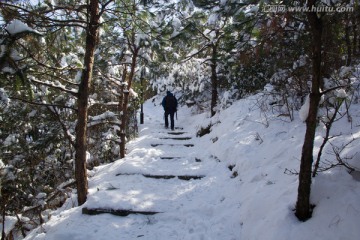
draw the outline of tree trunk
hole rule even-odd
[[[4,196],[1,197],[2,202],[1,206],[2,208],[1,207],[2,223],[2,229],[1,240],[5,240],[6,236],[5,231],[5,223],[6,219],[5,221],[6,213],[6,205],[5,201]],[[1,188],[0,190],[1,192]]]
[[[358,26],[360,25],[360,15],[359,11],[360,7],[358,5],[355,9],[355,13],[354,11],[355,17],[355,25]],[[357,40],[354,41],[358,41],[357,48],[358,46],[357,51],[357,52],[360,56],[360,35],[357,34],[356,37],[357,35]]]
[[[356,56],[357,56],[359,52],[358,49],[357,45],[358,45],[357,39],[358,39],[357,29],[357,25],[355,13],[352,13],[351,20],[352,24],[353,40],[353,55]]]
[[[305,137],[302,149],[301,163],[300,167],[298,192],[295,215],[302,221],[305,221],[311,217],[312,209],[310,202],[311,182],[311,174],[313,159],[313,155],[314,141],[316,129],[318,108],[321,96],[320,91],[322,77],[321,68],[322,58],[321,54],[322,40],[322,21],[318,18],[316,13],[309,12],[307,15],[308,20],[312,37],[312,85],[310,97],[310,106],[307,120],[306,121],[306,130]],[[311,8],[314,4],[314,1],[309,1],[307,5]]]
[[[75,176],[77,184],[78,204],[81,205],[86,202],[88,186],[87,177],[86,161],[87,143],[87,128],[88,106],[89,91],[91,83],[94,60],[94,54],[98,38],[99,20],[99,8],[97,0],[90,0],[90,4],[88,7],[89,20],[86,38],[86,50],[84,60],[84,67],[81,80],[78,91],[78,116],[76,128],[76,142],[75,165]]]
[[[217,93],[218,84],[216,68],[217,68],[217,45],[213,45],[212,48],[211,70],[211,86],[212,90],[211,101],[211,117],[215,115],[216,113],[215,109],[217,104],[218,92]]]
[[[354,11],[355,17],[357,20],[355,20],[356,26],[360,25],[360,15],[359,11],[360,7],[358,5],[357,8],[354,9],[358,9]],[[360,34],[357,35],[358,39],[358,48],[357,53],[360,54]]]
[[[123,104],[122,111],[123,113],[121,123],[121,131],[120,136],[121,140],[120,145],[120,158],[124,158],[126,150],[125,151],[126,139],[127,115],[129,96],[129,91],[132,85],[132,82],[135,72],[136,63],[140,47],[138,47],[134,46],[132,53],[132,60],[130,73],[129,73],[127,89],[124,93],[123,98]]]
[[[125,65],[122,74],[122,83],[120,87],[120,94],[118,100],[118,110],[119,112],[120,120],[122,120],[123,110],[124,94],[126,78],[127,78],[127,68]],[[119,157],[122,158],[124,158],[120,156],[125,153],[125,144],[122,143],[122,126],[120,123],[120,129],[117,133],[118,137],[120,138],[119,149],[120,149],[119,153]]]
[[[345,39],[347,51],[347,57],[346,66],[350,66],[352,61],[352,46],[350,38],[350,22],[348,14],[346,13],[345,17],[346,16],[345,33]]]

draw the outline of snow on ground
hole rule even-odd
[[[184,132],[179,135],[170,135],[171,131],[163,128],[163,113],[160,103],[162,98],[158,97],[146,102],[144,107],[145,117],[145,124],[140,126],[140,136],[128,144],[128,154],[126,158],[107,165],[98,167],[90,172],[88,201],[83,206],[70,208],[75,200],[69,199],[63,209],[56,211],[50,220],[31,233],[26,239],[66,240],[135,239],[164,240],[172,239],[239,240],[306,240],[310,239],[343,240],[358,240],[360,235],[360,183],[356,181],[342,168],[335,168],[320,174],[313,180],[312,195],[312,203],[316,204],[312,218],[306,222],[299,222],[293,212],[296,201],[298,182],[297,176],[283,173],[289,171],[298,171],[305,125],[298,117],[292,122],[276,118],[269,113],[265,115],[255,107],[257,102],[254,97],[238,101],[228,108],[210,119],[207,113],[193,115],[191,109],[184,107],[179,110],[175,133]],[[339,143],[344,143],[352,138],[360,135],[360,106],[355,104],[352,108],[353,125],[344,118],[335,124],[334,133],[343,133],[335,139]],[[89,216],[81,213],[82,207],[95,208],[130,209],[144,211],[156,211],[161,213],[154,215],[132,215],[122,217],[106,214]],[[169,179],[158,179],[146,178],[141,174],[156,175],[196,175],[205,177],[188,181],[175,178]],[[196,137],[196,131],[213,123],[210,133],[202,137]],[[320,145],[324,131],[320,125],[316,142],[316,151]],[[348,148],[347,153],[355,153],[358,141]],[[330,160],[334,159],[327,148],[323,158]],[[187,138],[182,140],[170,139],[178,137]],[[192,148],[183,144],[194,144]],[[229,165],[234,166],[230,172]],[[232,178],[235,171],[238,175]]]

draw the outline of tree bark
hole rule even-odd
[[[78,91],[78,99],[77,103],[78,111],[78,116],[76,128],[76,142],[75,165],[75,176],[77,184],[78,204],[81,205],[86,202],[88,186],[87,177],[86,161],[87,143],[87,129],[88,107],[88,99],[92,76],[94,61],[94,53],[97,45],[99,25],[99,6],[97,0],[90,0],[90,4],[88,7],[89,22],[88,23],[86,39],[86,50],[84,60],[84,67]]]
[[[306,130],[305,137],[302,149],[301,163],[300,167],[298,192],[295,215],[302,221],[305,221],[311,217],[312,209],[310,202],[311,182],[311,177],[313,158],[314,141],[317,123],[317,118],[318,108],[321,96],[320,90],[322,79],[322,73],[321,69],[322,57],[321,53],[322,43],[322,35],[323,27],[322,20],[318,18],[317,13],[308,12],[307,15],[308,20],[312,37],[312,86],[310,96],[310,106],[307,120],[306,121]],[[314,0],[308,2],[308,6],[311,8],[314,4]]]
[[[212,117],[216,114],[216,110],[215,109],[217,105],[218,91],[217,93],[218,84],[216,68],[217,68],[217,45],[213,45],[212,48],[211,70],[211,87],[212,91],[211,98],[211,117]]]

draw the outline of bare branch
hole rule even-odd
[[[324,90],[325,91],[320,92],[320,95],[325,95],[327,93],[335,90],[341,88],[349,87],[349,85],[342,85],[340,86],[332,87],[332,88]]]
[[[72,136],[69,134],[69,130],[66,125],[65,125],[61,119],[61,117],[59,113],[57,112],[56,108],[52,108],[48,106],[48,110],[54,115],[60,124],[66,137],[72,146],[75,148],[76,146]]]

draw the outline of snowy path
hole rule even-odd
[[[164,128],[163,119],[163,111],[160,106],[149,101],[145,106],[145,124],[140,126],[139,137],[127,144],[128,152],[127,157],[110,164],[101,166],[90,172],[88,201],[80,208],[73,208],[52,217],[51,221],[45,223],[36,235],[34,231],[27,239],[75,240],[144,239],[164,240],[173,239],[239,239],[240,222],[229,221],[229,216],[234,213],[234,204],[229,196],[233,195],[234,190],[225,185],[229,181],[231,173],[228,168],[215,157],[211,156],[207,150],[200,146],[193,123],[189,123],[190,119],[188,109],[181,109],[179,113],[179,120],[175,122],[176,129],[172,131]],[[92,215],[82,214],[83,208],[90,209],[103,209],[128,210],[144,212],[160,212],[154,215],[131,214],[125,217],[116,216],[109,214]],[[220,195],[218,189],[225,189]]]
[[[90,193],[85,207],[90,209],[94,208],[107,209],[123,209],[137,211],[151,211],[164,213],[170,211],[178,211],[193,200],[195,194],[204,194],[200,188],[206,183],[210,184],[214,180],[208,174],[216,168],[219,162],[216,159],[208,157],[204,160],[200,153],[205,151],[199,148],[195,143],[195,133],[190,131],[186,127],[181,121],[177,121],[175,130],[165,129],[163,125],[162,114],[161,109],[156,111],[149,111],[151,115],[147,115],[145,121],[145,125],[141,127],[141,131],[139,139],[131,143],[129,147],[130,152],[128,157],[117,167],[110,174],[104,182],[104,175],[96,182],[96,173],[91,182]]]
[[[184,129],[180,128],[181,132],[177,130],[171,131],[164,129],[152,128],[157,130],[149,134],[144,135],[147,147],[148,148],[134,149],[130,158],[121,165],[110,180],[97,185],[97,189],[89,195],[86,207],[91,208],[107,208],[112,207],[116,204],[118,209],[127,209],[143,211],[155,211],[162,212],[180,208],[184,201],[191,200],[191,194],[189,190],[197,187],[197,182],[202,179],[195,179],[205,177],[206,172],[204,168],[206,164],[196,157],[196,147],[192,141],[191,134],[187,133]],[[186,136],[185,140],[171,137],[173,133]],[[154,153],[149,156],[143,155],[144,150],[147,152]],[[186,176],[193,179],[184,179]]]
[[[129,144],[129,155],[123,160],[119,161],[106,170],[99,168],[99,176],[95,173],[90,182],[90,189],[88,200],[84,206],[88,208],[111,209],[123,209],[135,211],[160,212],[160,214],[151,216],[133,215],[126,216],[125,221],[131,221],[135,219],[142,219],[140,224],[137,228],[141,229],[146,225],[147,235],[142,233],[137,235],[148,239],[201,239],[206,235],[215,236],[223,233],[219,230],[228,228],[227,236],[240,229],[230,229],[231,225],[225,226],[226,222],[216,218],[217,223],[212,223],[209,218],[214,217],[216,204],[221,204],[225,199],[224,195],[220,197],[213,186],[219,184],[223,184],[223,180],[219,181],[219,173],[221,169],[229,179],[230,172],[225,166],[219,167],[219,161],[206,153],[206,149],[203,149],[196,144],[195,130],[187,128],[186,117],[188,113],[182,112],[181,118],[177,121],[175,130],[165,129],[162,117],[162,109],[149,107],[148,113],[145,117],[145,123],[141,128],[139,138]],[[135,239],[133,235],[122,239]],[[144,224],[144,221],[157,223],[155,224]],[[93,216],[90,218],[97,218],[100,216]],[[163,236],[154,236],[160,233]],[[221,227],[211,228],[218,225]],[[106,176],[102,173],[106,172]]]

